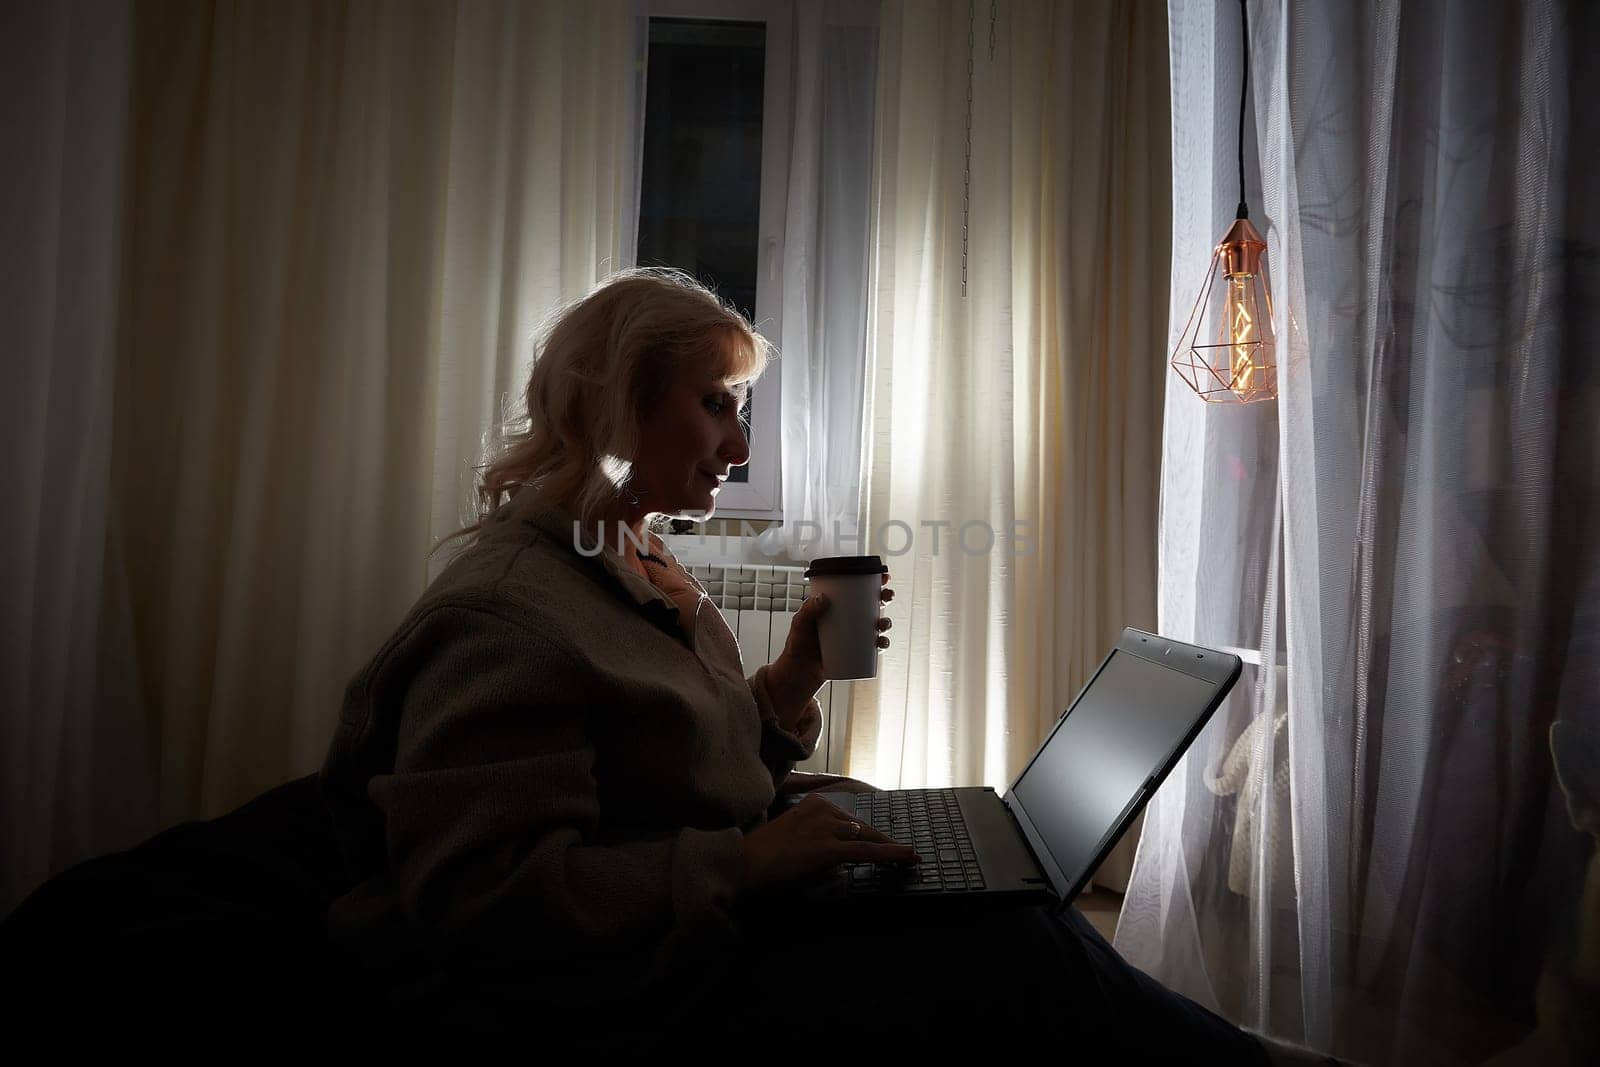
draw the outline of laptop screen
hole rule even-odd
[[[1073,884],[1090,873],[1086,868],[1096,861],[1099,845],[1150,776],[1160,770],[1210,704],[1219,686],[1132,654],[1116,650],[1011,789],[1063,875]]]

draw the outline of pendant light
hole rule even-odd
[[[1238,135],[1239,198],[1236,219],[1215,248],[1197,301],[1170,362],[1175,371],[1204,401],[1224,403],[1250,403],[1277,397],[1277,373],[1271,296],[1265,272],[1266,243],[1250,221],[1245,195],[1243,134],[1249,70],[1248,18],[1245,0],[1240,0],[1243,47],[1243,67]]]

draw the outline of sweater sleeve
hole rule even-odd
[[[585,683],[565,653],[486,608],[441,607],[423,615],[374,682],[373,701],[398,700],[402,704],[393,773],[372,778],[368,794],[384,815],[387,858],[409,922],[445,946],[524,958],[585,960],[645,955],[658,973],[684,956],[737,936],[731,909],[744,875],[742,835],[738,829],[685,829],[622,840],[600,841],[600,809]]]
[[[767,685],[768,667],[762,666],[748,681],[762,724],[761,758],[772,772],[775,788],[780,787],[795,765],[811,757],[821,736],[823,720],[819,704],[815,698],[810,699],[801,714],[796,728],[790,731],[781,726],[775,705]]]

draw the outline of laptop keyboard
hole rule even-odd
[[[924,862],[913,866],[861,864],[850,867],[850,893],[913,893],[968,892],[985,888],[975,851],[969,838],[954,789],[928,789],[856,794],[854,800],[857,816],[901,844],[913,844]]]

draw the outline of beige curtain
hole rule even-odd
[[[9,158],[0,171],[0,498],[0,769],[0,914],[46,873],[86,854],[91,841],[127,842],[151,823],[148,789],[92,805],[82,790],[68,786],[61,764],[70,749],[75,781],[123,778],[124,766],[144,767],[145,731],[112,702],[99,699],[98,662],[107,661],[109,674],[127,658],[112,640],[99,639],[102,608],[114,618],[118,605],[103,603],[102,562],[108,513],[109,425],[117,339],[116,320],[129,61],[129,12],[123,7],[67,0],[47,5],[0,4],[0,124]]]
[[[879,69],[875,269],[866,506],[876,550],[892,554],[894,642],[877,681],[853,686],[847,772],[882,785],[1009,784],[1125,625],[1154,629],[1156,530],[1170,220],[1166,20],[1158,4],[1040,2],[887,4]]]
[[[128,110],[127,160],[106,200],[126,209],[122,228],[98,228],[89,238],[112,244],[119,295],[114,345],[104,346],[109,402],[76,412],[72,375],[40,375],[55,422],[28,430],[34,453],[93,439],[110,485],[107,515],[65,515],[75,559],[35,537],[31,552],[62,570],[97,575],[85,596],[90,620],[46,629],[19,668],[41,674],[6,691],[62,693],[41,671],[71,662],[97,677],[43,707],[5,706],[9,742],[4,907],[56,870],[185,818],[212,816],[320,763],[345,684],[425,585],[431,541],[459,524],[484,434],[525,375],[537,316],[623,264],[622,220],[632,207],[633,6],[624,0],[571,3],[136,3],[118,53],[131,56],[126,83],[106,94]],[[137,724],[114,753],[95,719]],[[51,294],[61,318],[81,299],[74,278]],[[42,616],[27,605],[7,608],[7,625],[25,628]],[[95,19],[59,20],[69,54],[74,42]],[[40,488],[24,505],[50,517],[50,492]],[[72,101],[59,67],[38,73]]]

